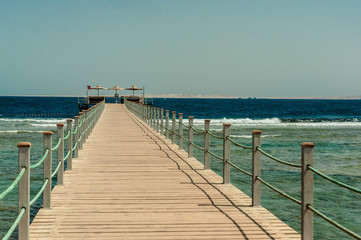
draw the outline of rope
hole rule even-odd
[[[197,133],[199,134],[203,134],[206,132],[203,130],[198,130],[192,126],[191,128]]]
[[[71,152],[71,150],[68,150],[68,152],[66,156],[65,156],[63,160],[65,161],[69,156]]]
[[[5,191],[0,194],[0,200],[4,198],[8,193],[12,191],[17,184],[18,184],[25,172],[26,168],[24,166],[22,169],[15,180],[13,182]]]
[[[39,159],[39,162],[35,164],[30,166],[30,169],[33,169],[41,165],[46,158],[49,152],[49,148],[48,150],[47,148],[44,154],[44,155],[40,161]]]
[[[77,125],[72,133],[75,134],[78,130],[78,126]]]
[[[29,205],[32,206],[40,196],[43,192],[45,189],[45,188],[49,181],[49,179],[46,179],[43,185],[39,191],[34,198],[30,201]]]
[[[235,145],[244,149],[252,149],[252,147],[246,146],[238,143],[234,141],[234,140],[229,137],[227,137],[228,140]]]
[[[210,131],[206,131],[206,133],[207,133],[211,136],[217,139],[223,139],[223,136],[221,137],[214,134]]]
[[[184,141],[188,142],[190,141],[182,136],[180,136]]]
[[[306,167],[316,174],[329,181],[340,186],[357,193],[361,194],[361,190],[353,187],[351,186],[336,180],[320,172],[309,165]]]
[[[197,145],[192,142],[191,145],[198,149],[202,151],[206,150],[205,149]]]
[[[185,125],[182,121],[182,125],[186,128],[188,129],[190,127],[187,125]]]
[[[52,152],[53,151],[57,150],[60,145],[61,141],[62,141],[60,137],[58,140],[58,142],[56,146],[52,148]]]
[[[356,239],[361,239],[361,236],[357,234],[343,226],[339,224],[325,215],[320,212],[314,208],[309,204],[307,206],[308,210],[309,209],[317,215],[328,222],[344,232],[348,234]]]
[[[2,240],[8,240],[11,235],[14,231],[19,223],[22,217],[26,210],[24,207],[23,207],[20,212],[14,223],[12,225],[6,234],[3,238]]]
[[[207,152],[214,157],[222,161],[224,160],[222,159],[224,158],[220,157],[212,152],[208,150],[205,151]]]
[[[228,163],[233,167],[239,171],[247,175],[252,177],[252,174],[242,169],[231,162],[229,161]]]
[[[59,161],[57,166],[53,173],[52,173],[51,177],[53,178],[57,173],[62,163],[62,161]]]
[[[259,177],[257,175],[256,178],[258,180],[265,185],[274,191],[285,197],[294,202],[300,205],[301,205],[301,201],[298,200],[285,193],[273,186],[268,183]]]
[[[72,149],[73,152],[76,148],[78,143],[76,142],[73,148]]]
[[[66,137],[64,137],[64,140],[68,139],[71,133],[71,130],[68,130],[68,133]]]
[[[259,147],[257,145],[256,150],[257,150],[261,152],[261,153],[269,158],[278,162],[282,164],[287,165],[292,167],[301,168],[301,166],[299,165],[284,161],[277,158],[265,152]]]

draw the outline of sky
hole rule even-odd
[[[148,94],[188,94],[219,95],[245,97],[361,96],[361,1],[357,0],[236,0],[95,0],[32,0],[0,0],[0,96],[21,95],[84,95],[87,84],[93,87],[98,84],[110,88],[116,85],[127,87],[134,85],[145,87]]]

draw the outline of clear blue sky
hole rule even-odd
[[[162,1],[80,0],[56,0],[32,1],[2,0],[0,6],[0,95],[40,95],[44,94],[69,95],[84,94],[86,84],[94,86],[98,83],[106,87],[127,87],[133,84],[146,87],[147,93],[218,94],[236,96],[276,97],[299,96],[361,96],[361,0],[304,0],[300,1],[284,0],[217,0],[166,0]]]

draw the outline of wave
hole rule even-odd
[[[64,118],[54,118],[50,119],[32,118],[0,118],[0,122],[14,122],[25,123],[23,122],[30,123],[54,123],[54,124],[58,123],[62,123],[66,122],[66,119]]]
[[[304,127],[350,127],[354,126],[361,127],[361,121],[355,118],[353,119],[291,119],[269,118],[261,119],[241,118],[237,119],[227,118],[221,119],[211,119],[211,126],[221,126],[225,123],[229,123],[233,126],[262,126],[287,127],[287,126]],[[204,119],[194,119],[194,125],[204,125]],[[186,125],[188,122],[186,119],[184,122]]]
[[[7,130],[1,131],[0,129],[0,133],[42,133],[43,131],[27,130]]]
[[[248,135],[231,135],[231,138],[252,138],[252,135],[250,134]],[[266,138],[269,137],[273,138],[275,137],[279,137],[282,135],[262,135],[262,138]]]

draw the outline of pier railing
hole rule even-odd
[[[64,172],[64,163],[67,163],[67,170],[72,170],[72,158],[78,158],[78,149],[82,149],[82,147],[98,120],[104,108],[105,102],[103,101],[86,110],[79,113],[79,116],[75,116],[75,123],[73,127],[73,119],[67,119],[67,125],[65,130],[63,123],[57,123],[57,144],[52,147],[52,131],[47,131],[43,132],[43,155],[40,160],[33,164],[30,163],[30,153],[31,143],[27,142],[21,142],[17,144],[18,149],[19,171],[18,175],[14,181],[8,186],[6,190],[0,193],[0,200],[4,198],[18,185],[18,215],[14,222],[6,234],[2,239],[7,240],[18,226],[18,239],[25,240],[29,239],[30,208],[43,194],[43,208],[51,208],[51,198],[52,178],[57,176],[57,180],[56,184],[63,184]],[[30,199],[30,191],[31,185],[30,176],[31,170],[43,165],[43,184],[33,199]],[[52,171],[52,154],[55,150],[57,153],[57,167]]]
[[[140,104],[126,101],[127,108],[156,131],[176,144],[178,140],[179,149],[183,149],[183,141],[187,142],[188,148],[188,157],[193,157],[193,149],[196,148],[203,152],[204,169],[210,169],[210,155],[223,163],[223,184],[229,184],[231,179],[230,170],[231,167],[252,178],[252,206],[261,206],[261,183],[275,192],[301,206],[301,235],[303,240],[309,240],[313,239],[313,218],[315,214],[355,239],[361,239],[361,236],[337,222],[318,210],[313,205],[313,198],[314,176],[315,174],[327,180],[331,183],[335,184],[358,194],[361,194],[361,190],[336,180],[326,175],[314,168],[313,150],[315,146],[312,142],[305,142],[301,144],[301,164],[299,165],[282,160],[268,153],[261,148],[261,130],[256,130],[252,131],[252,141],[250,147],[237,142],[231,138],[231,124],[227,123],[223,124],[223,135],[217,135],[210,130],[210,119],[204,119],[204,129],[196,129],[193,124],[194,118],[190,116],[188,120],[188,125],[183,124],[183,113],[179,113],[177,121],[175,110],[172,113],[172,118],[169,117],[169,110]],[[299,169],[301,170],[301,200],[297,199],[282,191],[261,178],[261,155],[280,164]],[[232,164],[230,146],[232,144],[250,152],[252,157],[252,172],[248,172],[233,163]],[[211,137],[216,139],[223,140],[223,153],[221,157],[210,150],[210,141]],[[195,145],[193,135],[198,134],[203,135],[204,139],[203,146]],[[188,136],[184,137],[183,131],[183,127],[188,130]]]

